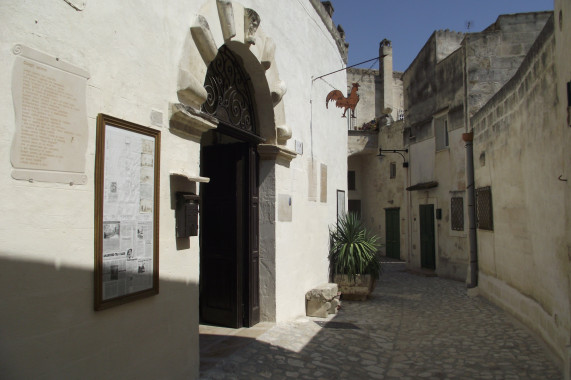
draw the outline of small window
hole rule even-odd
[[[476,189],[477,221],[477,225],[479,229],[493,231],[493,215],[492,202],[491,187],[485,187],[483,188]]]
[[[348,171],[348,190],[356,190],[356,178],[355,171]]]
[[[451,229],[457,231],[464,231],[464,218],[463,197],[451,197]]]
[[[445,115],[434,119],[434,127],[436,143],[436,150],[443,150],[449,146],[448,125],[447,115]]]
[[[396,164],[395,162],[391,162],[390,165],[390,179],[394,179],[396,176]]]

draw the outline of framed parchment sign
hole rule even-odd
[[[158,294],[159,288],[158,279],[159,258],[158,253],[159,206],[160,131],[138,125],[99,113],[97,123],[97,134],[95,184],[95,308],[99,310],[148,296]]]

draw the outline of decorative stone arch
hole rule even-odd
[[[274,57],[276,46],[273,40],[264,33],[260,26],[260,16],[253,10],[228,0],[208,0],[202,7],[190,29],[192,41],[187,41],[179,73],[177,97],[182,104],[173,106],[173,121],[184,123],[183,119],[187,118],[186,123],[191,125],[189,132],[200,135],[204,131],[215,127],[215,121],[204,117],[206,125],[200,119],[200,108],[206,99],[207,95],[203,85],[208,65],[213,61],[223,44],[242,60],[243,67],[252,80],[254,100],[260,135],[265,141],[259,148],[262,159],[281,158],[281,163],[285,157],[287,165],[296,154],[283,147],[291,136],[291,129],[286,123],[282,100],[287,89],[286,85],[280,78]]]

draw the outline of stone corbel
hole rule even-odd
[[[271,93],[272,100],[274,108],[280,102],[287,91],[287,87],[284,81],[280,80],[278,81],[277,81],[272,84]]]
[[[261,63],[265,70],[268,70],[271,66],[271,65],[274,60],[276,46],[274,41],[270,38],[269,37],[265,39],[264,50],[263,48]]]
[[[258,144],[258,150],[259,156],[261,160],[269,160],[274,161],[279,164],[284,166],[289,167],[291,162],[297,155],[297,153],[284,147],[271,144]]]
[[[222,31],[224,40],[227,41],[233,38],[236,34],[234,16],[232,2],[231,0],[217,0],[217,7]]]
[[[202,83],[198,81],[194,75],[189,72],[185,70],[180,70],[180,74],[179,85],[180,87],[177,91],[178,100],[183,104],[187,106],[192,107],[199,109],[202,104],[206,101],[207,97],[207,92]]]
[[[171,104],[170,130],[179,132],[200,138],[204,132],[217,128],[217,120],[213,117],[203,112],[197,110],[191,107],[186,107],[181,104]]]
[[[190,28],[193,39],[205,64],[208,66],[214,59],[218,52],[217,46],[215,42],[207,21],[205,17],[201,15],[198,15],[194,23]]]
[[[260,24],[261,20],[259,15],[253,10],[245,7],[244,12],[244,42],[247,44],[255,44],[256,41],[255,34]]]
[[[277,127],[277,140],[279,145],[285,145],[287,141],[288,140],[292,137],[292,133],[291,129],[288,125],[282,124]]]

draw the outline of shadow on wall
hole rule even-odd
[[[93,306],[93,271],[1,258],[0,266],[0,379],[57,379],[148,378],[196,378],[198,374],[198,284],[164,280],[159,281],[160,293],[154,296],[101,311],[95,312]]]

